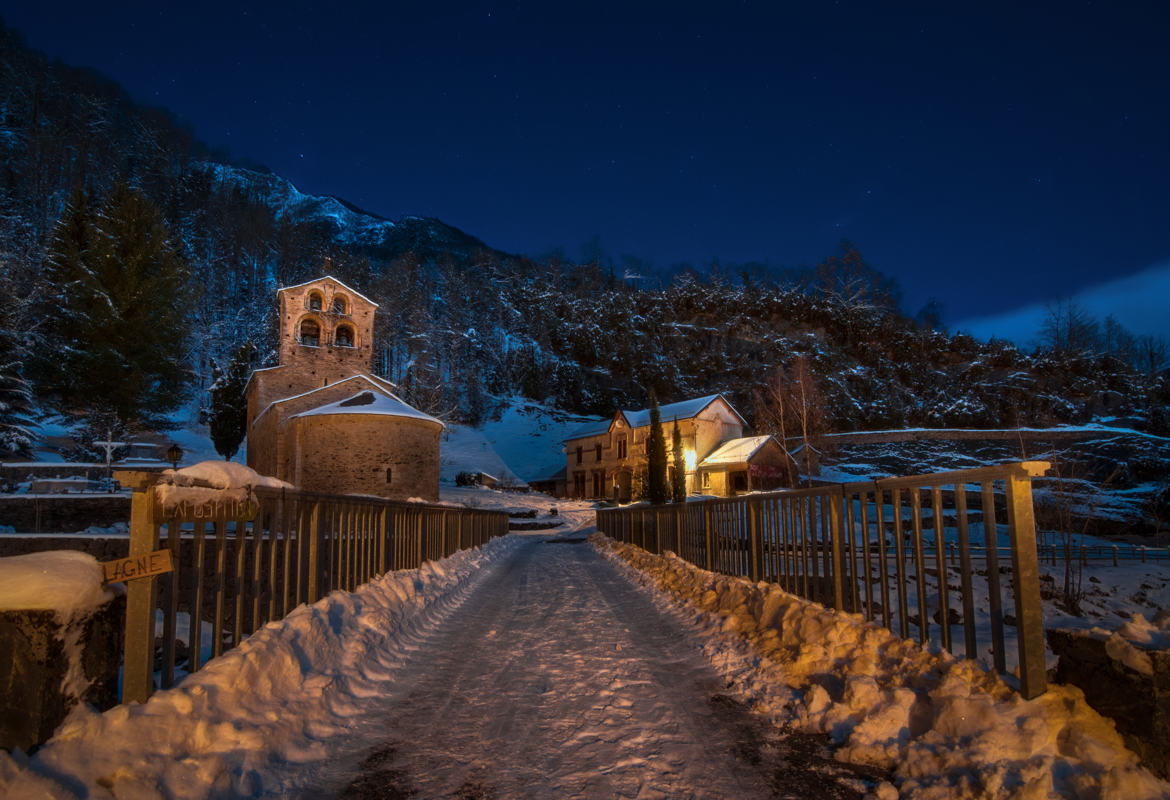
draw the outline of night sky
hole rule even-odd
[[[1047,300],[1146,270],[1170,271],[1170,3],[1145,3],[570,3],[546,2],[500,4],[309,4],[9,3],[0,12],[35,47],[75,65],[91,66],[125,85],[136,99],[172,109],[207,142],[267,165],[310,194],[334,194],[377,214],[435,216],[505,251],[540,255],[558,246],[574,257],[593,236],[620,265],[627,253],[655,264],[761,261],[781,268],[814,265],[849,237],[873,266],[900,279],[910,314],[935,295],[952,324]]]

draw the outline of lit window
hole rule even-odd
[[[710,473],[705,471],[702,475],[701,485],[705,489],[710,488]]]

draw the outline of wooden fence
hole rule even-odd
[[[597,511],[598,531],[658,554],[669,549],[696,565],[715,572],[777,583],[787,591],[840,610],[859,613],[901,635],[955,651],[958,638],[968,658],[979,658],[980,647],[989,644],[995,670],[1008,675],[1005,625],[1014,627],[1020,691],[1028,699],[1046,691],[1043,625],[1031,480],[1049,469],[1047,462],[1023,462],[980,468],[663,506],[641,506]],[[978,526],[993,543],[1006,522],[1009,557],[1001,561],[998,546],[982,547],[982,569],[978,569],[969,538],[972,527]],[[977,630],[975,579],[986,581],[989,631]],[[957,571],[947,565],[948,528],[958,557]],[[1006,596],[1014,600],[1014,615],[1004,614]]]
[[[154,675],[158,674],[161,689],[174,685],[177,665],[192,673],[202,665],[204,627],[210,628],[210,657],[217,656],[269,621],[279,620],[301,603],[312,603],[336,589],[351,590],[390,570],[414,568],[508,533],[507,512],[386,501],[374,498],[255,488],[244,503],[234,500],[188,505],[177,512],[165,513],[155,498],[157,473],[127,471],[116,473],[120,482],[133,489],[129,556],[143,556],[162,548],[170,551],[174,572],[127,582],[126,629],[122,702],[144,702],[155,688]],[[179,653],[184,617],[186,624],[186,657]],[[156,640],[156,620],[161,620],[161,632]]]

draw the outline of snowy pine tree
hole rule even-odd
[[[21,374],[22,366],[10,331],[0,330],[0,457],[30,456],[33,437],[31,430],[31,389]]]
[[[170,243],[158,211],[142,194],[120,182],[94,215],[84,195],[78,192],[55,228],[46,252],[46,273],[57,291],[43,302],[44,340],[35,368],[37,389],[58,400],[62,411],[79,417],[111,414],[130,427],[167,428],[166,415],[185,401],[185,391],[190,375],[186,362],[186,310],[193,300],[184,264]]]

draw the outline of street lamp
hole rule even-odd
[[[183,450],[176,444],[172,443],[166,453],[167,460],[171,462],[173,469],[178,469],[178,465],[183,455]]]

